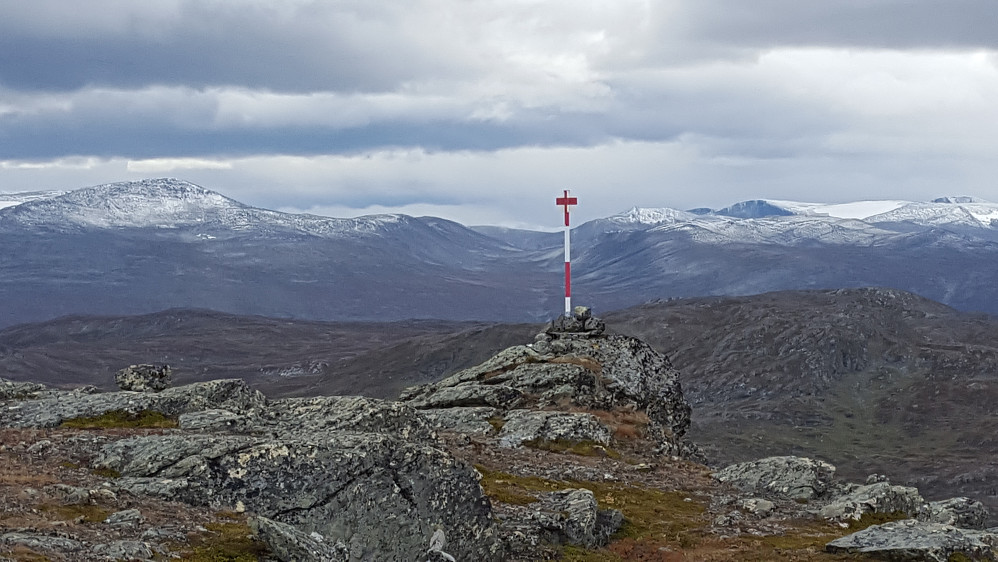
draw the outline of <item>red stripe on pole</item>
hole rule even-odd
[[[565,261],[565,296],[570,298],[571,294],[571,267],[570,262]]]

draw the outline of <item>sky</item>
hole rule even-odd
[[[557,229],[563,216],[553,200],[567,188],[580,200],[572,221],[579,222],[639,207],[716,208],[756,198],[834,203],[865,199],[927,200],[946,195],[970,195],[998,202],[998,2],[990,0],[239,0],[0,0],[0,191],[67,189],[154,177],[180,177],[256,207],[346,217],[386,212],[438,216],[464,223]]]

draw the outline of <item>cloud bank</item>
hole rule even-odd
[[[59,189],[159,175],[181,176],[245,202],[275,208],[353,215],[377,211],[426,212],[465,222],[535,226],[558,222],[552,198],[567,187],[580,196],[580,219],[602,216],[633,206],[723,206],[740,199],[763,197],[834,202],[860,198],[920,199],[964,193],[998,201],[994,158],[998,133],[998,23],[998,5],[993,0],[938,2],[923,0],[773,0],[551,1],[375,0],[330,2],[299,0],[34,1],[0,0],[0,190]]]

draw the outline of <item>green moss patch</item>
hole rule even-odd
[[[82,429],[133,428],[178,428],[177,420],[166,416],[159,412],[150,410],[143,410],[137,413],[130,412],[123,410],[114,410],[96,417],[83,417],[64,420],[59,427]]]
[[[184,553],[183,559],[192,562],[256,562],[266,557],[270,553],[265,544],[255,539],[250,528],[245,521],[212,522],[205,526],[206,532],[199,533],[190,537],[191,550]]]

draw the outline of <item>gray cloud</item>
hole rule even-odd
[[[0,0],[0,190],[75,186],[152,175],[181,175],[255,204],[281,208],[438,211],[511,223],[541,221],[544,210],[528,219],[510,199],[532,197],[552,187],[586,189],[590,212],[611,213],[630,206],[724,206],[739,198],[841,199],[861,197],[921,198],[961,192],[998,200],[993,157],[998,130],[995,2],[907,0],[694,0],[512,3],[501,0],[337,1],[281,0],[37,1]]]

